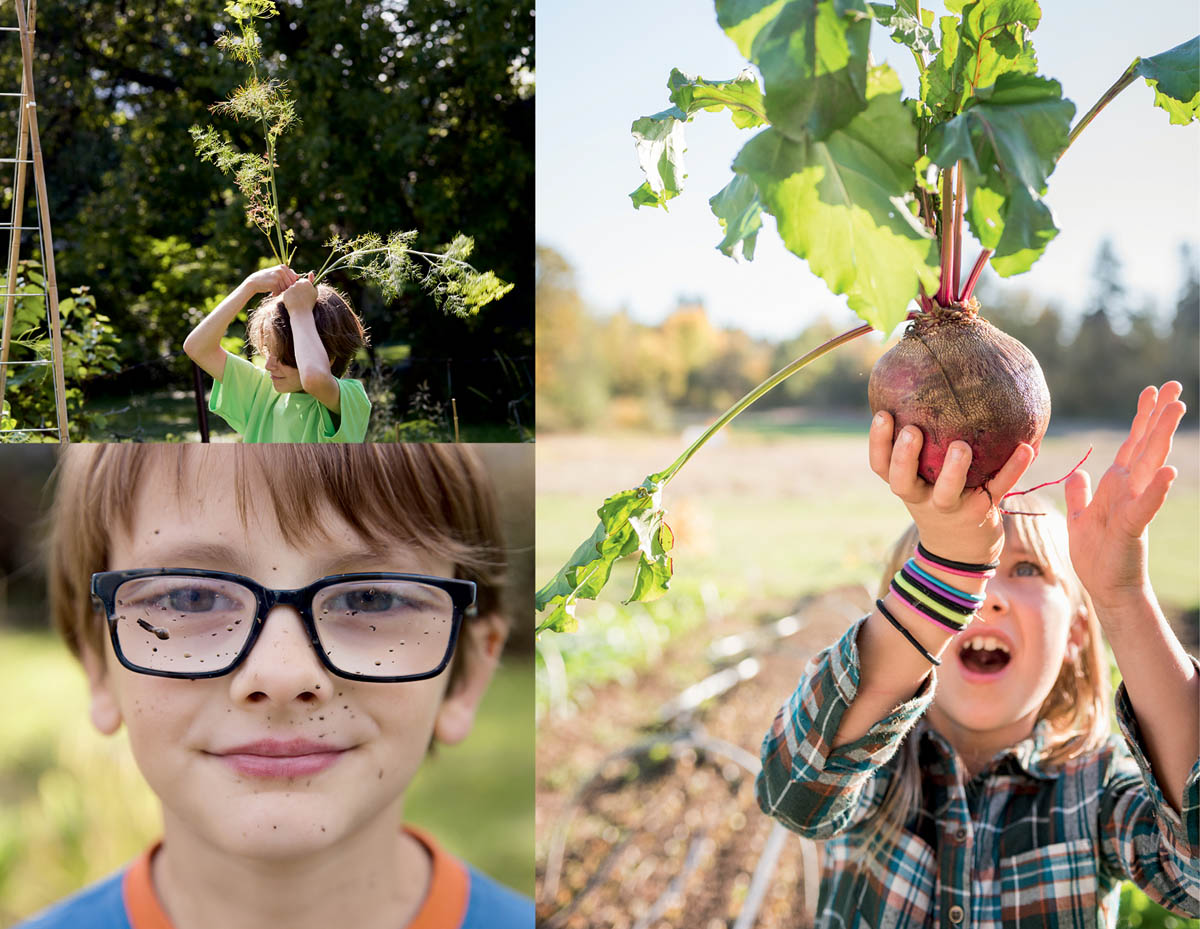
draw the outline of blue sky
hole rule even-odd
[[[633,119],[668,107],[666,81],[672,67],[715,80],[733,77],[747,64],[717,25],[710,0],[614,0],[605,4],[539,0],[537,43],[537,241],[564,254],[576,269],[584,299],[601,312],[623,308],[646,323],[663,319],[681,295],[702,297],[716,322],[777,339],[794,335],[822,313],[850,326],[856,318],[799,259],[784,249],[768,217],[753,263],[737,264],[715,250],[721,232],[706,203],[730,178],[729,164],[752,133],[736,130],[725,113],[702,113],[688,126],[687,187],[669,211],[631,208],[627,195],[642,182],[628,128]],[[1200,123],[1171,127],[1165,113],[1151,105],[1152,92],[1140,79],[1098,117],[1067,153],[1050,179],[1048,199],[1062,231],[1030,273],[1012,279],[1006,286],[1037,291],[1071,313],[1085,306],[1094,256],[1103,237],[1112,238],[1134,297],[1172,306],[1181,284],[1178,244],[1200,238]],[[1058,79],[1082,115],[1136,56],[1160,53],[1200,32],[1200,6],[1192,0],[1144,0],[1134,5],[1107,0],[1043,2],[1043,21],[1034,36],[1042,74]],[[916,70],[908,53],[877,30],[873,54],[899,71],[907,96],[916,95]],[[978,251],[973,243],[965,249],[968,263]]]

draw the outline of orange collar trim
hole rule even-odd
[[[469,895],[469,873],[462,863],[443,849],[424,831],[405,826],[405,831],[422,845],[430,855],[432,866],[430,885],[422,905],[406,929],[450,929],[461,926],[466,914]],[[151,873],[151,860],[162,845],[161,840],[149,848],[130,865],[122,880],[122,894],[131,929],[175,929],[154,891]]]

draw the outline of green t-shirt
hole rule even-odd
[[[341,411],[337,423],[333,413],[313,396],[303,392],[279,393],[273,387],[269,373],[240,356],[228,354],[222,378],[214,383],[209,406],[211,411],[218,414],[249,443],[274,442],[318,443],[335,442],[362,442],[365,437],[371,404],[360,380],[338,378]]]

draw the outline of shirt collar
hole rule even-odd
[[[1042,718],[1036,724],[1030,736],[996,754],[983,769],[983,774],[991,774],[1010,764],[1028,776],[1044,780],[1053,780],[1057,776],[1047,771],[1043,765],[1046,753],[1046,742],[1049,731],[1049,722]],[[926,718],[922,717],[915,735],[924,743],[928,743],[932,751],[929,755],[922,751],[923,766],[932,766],[934,773],[951,776],[954,770],[954,759],[956,752],[946,739],[931,726]]]

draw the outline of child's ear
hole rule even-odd
[[[112,735],[120,728],[122,717],[119,705],[112,687],[112,679],[107,670],[104,658],[85,644],[81,650],[81,659],[87,678],[91,697],[90,706],[90,717],[97,730],[106,735]]]
[[[463,625],[462,675],[444,697],[435,723],[434,738],[442,744],[455,744],[463,740],[471,730],[477,709],[496,669],[508,631],[507,625],[501,617],[491,614],[471,619]]]
[[[1088,620],[1089,616],[1087,607],[1081,604],[1076,610],[1068,635],[1067,652],[1069,657],[1073,660],[1081,654],[1088,634]]]

